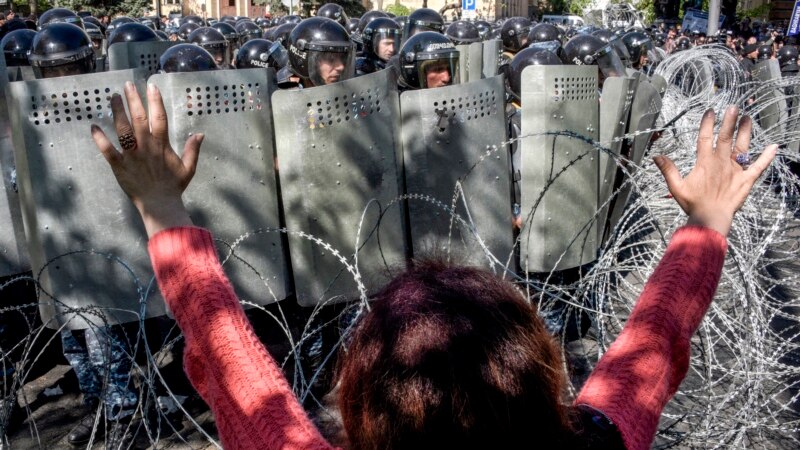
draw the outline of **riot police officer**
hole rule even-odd
[[[201,26],[197,24],[192,22],[188,22],[181,25],[178,29],[178,34],[180,41],[184,41],[188,39],[189,34]]]
[[[539,23],[531,28],[527,38],[528,44],[556,41],[560,43],[562,40],[562,32],[555,26],[549,23]]]
[[[399,48],[401,33],[399,25],[391,19],[387,17],[379,17],[369,23],[365,28],[362,35],[362,39],[364,47],[364,56],[358,59],[356,63],[356,74],[361,75],[376,72],[385,68],[390,58],[394,56]]]
[[[782,74],[784,77],[791,76],[797,76],[798,70],[798,59],[800,56],[798,53],[798,48],[793,45],[785,45],[778,50],[777,56],[781,69]]]
[[[107,420],[115,421],[106,443],[115,449],[130,437],[127,423],[133,415],[138,402],[138,395],[129,388],[131,361],[125,345],[124,333],[120,326],[90,327],[84,331],[85,345],[80,342],[80,332],[64,329],[61,335],[64,354],[76,373],[85,403],[91,406],[103,401],[105,407],[103,411]],[[34,36],[29,55],[29,60],[38,79],[87,74],[92,73],[95,67],[95,55],[91,41],[84,30],[70,23],[51,23]],[[95,422],[95,408],[72,429],[67,438],[69,444],[81,446],[89,442]],[[105,427],[100,427],[94,434],[101,436],[105,431]]]
[[[39,31],[51,23],[69,23],[77,26],[83,29],[83,21],[77,14],[70,10],[63,8],[53,8],[43,13],[40,17],[38,23]]]
[[[32,30],[24,29],[19,29],[11,32],[6,35],[0,40],[0,44],[5,58],[5,63],[7,67],[29,66],[28,53],[31,48],[36,32]]]
[[[324,17],[328,18],[337,22],[344,27],[347,28],[349,23],[349,19],[344,9],[341,5],[333,3],[326,3],[319,8],[316,15],[319,17]]]
[[[456,45],[464,45],[480,41],[481,39],[480,33],[477,27],[473,23],[462,20],[459,20],[449,25],[444,34],[452,40]]]
[[[624,35],[621,39],[630,55],[631,65],[633,69],[640,70],[646,66],[648,62],[648,52],[653,49],[653,44],[649,37],[645,34],[641,32],[631,32]]]
[[[444,21],[441,15],[437,12],[428,8],[421,8],[414,11],[409,15],[403,31],[403,41],[407,40],[416,34],[428,31],[439,33],[444,33]]]
[[[103,41],[105,37],[100,27],[90,22],[84,22],[84,28],[87,34],[90,38],[92,42],[95,51],[98,55],[103,53]]]
[[[122,24],[111,31],[108,41],[109,48],[113,44],[125,42],[143,42],[160,41],[160,39],[153,30],[146,26],[136,22]]]
[[[763,44],[758,47],[758,51],[757,60],[762,61],[772,59],[773,55],[773,45]]]
[[[172,46],[163,53],[159,60],[159,70],[165,73],[188,72],[196,72],[214,70],[218,69],[215,58],[207,51],[198,45],[185,43]]]
[[[403,45],[396,59],[400,88],[405,89],[422,89],[440,87],[458,83],[459,65],[459,53],[450,39],[439,33],[429,31],[416,34],[407,40]]]
[[[239,35],[234,26],[227,22],[218,21],[210,27],[222,34],[225,39],[228,43],[228,45],[232,52],[239,47]]]
[[[527,44],[528,36],[531,29],[531,21],[524,17],[513,17],[503,22],[500,32],[503,47],[503,60],[500,65],[509,63],[513,58],[515,54],[524,48]]]
[[[289,67],[292,72],[299,77],[304,88],[331,84],[351,78],[354,74],[355,48],[345,28],[335,21],[322,17],[315,17],[304,20],[293,29],[289,38]]]
[[[243,45],[249,40],[253,39],[262,38],[263,33],[260,27],[253,22],[248,20],[246,21],[242,21],[236,24],[235,29],[239,34],[239,46]]]
[[[561,57],[562,61],[566,64],[581,65],[597,65],[599,68],[599,86],[601,89],[605,78],[613,76],[625,77],[626,73],[625,68],[619,56],[611,46],[593,35],[580,34],[572,38],[564,45]]]
[[[288,55],[286,50],[280,43],[262,39],[253,39],[244,44],[237,53],[235,63],[235,68],[240,69],[255,68],[259,67],[264,68],[273,68],[276,72],[285,67],[288,62]]]
[[[187,42],[198,45],[207,51],[213,56],[216,63],[219,68],[230,68],[232,59],[232,51],[228,41],[220,32],[213,28],[209,27],[201,27],[191,33],[187,38]]]

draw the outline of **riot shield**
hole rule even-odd
[[[162,41],[154,41],[152,42],[122,42],[116,43],[108,47],[107,51],[108,67],[109,71],[140,68],[145,70],[149,76],[157,72],[161,55],[170,47],[180,42]]]
[[[757,110],[757,120],[763,130],[767,131],[770,134],[778,136],[783,134],[785,125],[788,118],[788,107],[786,103],[785,97],[779,88],[768,88],[758,89],[753,108]],[[766,84],[773,83],[781,78],[780,66],[777,60],[773,59],[758,62],[752,71],[753,79]]]
[[[485,41],[482,44],[483,47],[482,52],[482,78],[491,78],[498,75],[498,67],[500,56],[502,52],[502,41],[494,39]]]
[[[398,121],[400,116],[396,80],[391,70],[385,70],[330,85],[295,91],[278,91],[272,95],[276,146],[280,171],[279,176],[287,227],[290,231],[289,245],[298,302],[303,305],[357,298],[359,282],[369,291],[382,287],[389,278],[389,269],[403,260],[406,254],[406,241],[402,226],[401,208],[396,200],[402,192],[402,161],[399,155]]]
[[[616,159],[620,154],[623,141],[621,138],[626,132],[632,104],[635,92],[632,88],[635,80],[625,77],[613,77],[605,79],[599,113],[600,121],[600,139],[599,144],[607,151],[600,151],[598,201],[599,210],[597,219],[598,227],[598,242],[602,241],[605,221],[608,211],[608,203],[614,187],[614,183],[618,168]]]
[[[600,160],[595,149],[585,138],[595,143],[599,138],[598,75],[596,66],[529,66],[522,73],[522,136],[527,137],[520,142],[522,155],[521,205],[523,226],[519,237],[521,268],[528,272],[547,272],[577,267],[595,260],[598,247],[597,210]]]
[[[504,87],[502,75],[465,84],[432,89],[405,91],[401,96],[403,154],[405,168],[406,192],[413,196],[408,202],[411,239],[414,255],[424,255],[433,249],[438,253],[462,253],[466,260],[475,264],[487,264],[487,251],[504,264],[509,259],[513,244],[512,232],[510,163],[508,151],[502,143],[508,138],[504,114]],[[463,221],[452,217],[449,208],[453,208]]]
[[[469,45],[469,63],[467,71],[468,77],[467,82],[476,81],[483,78],[483,42],[476,42]],[[460,81],[463,83],[466,81],[462,80]]]
[[[104,56],[97,57],[95,60],[95,71],[96,73],[101,72],[103,72],[107,70],[107,58],[104,54]]]
[[[3,181],[0,188],[0,277],[17,274],[30,270],[27,246],[20,207],[20,202],[17,185],[17,177],[14,156],[14,149],[6,93],[9,82],[6,77],[0,77],[0,171]],[[4,58],[0,58],[0,73],[4,73],[6,68]]]
[[[469,82],[470,55],[470,45],[458,45],[456,47],[459,53],[459,82],[463,84]]]
[[[631,174],[635,171],[635,167],[642,163],[647,146],[653,134],[653,129],[660,113],[662,101],[657,89],[647,81],[639,83],[631,105],[630,119],[626,133],[634,136],[628,139],[626,156],[633,164],[626,164],[626,170]],[[613,230],[621,218],[633,188],[631,184],[623,184],[619,181],[626,182],[620,169],[617,175],[620,180],[615,184],[622,187],[613,202],[611,213],[609,217],[609,232]]]
[[[86,328],[89,322],[97,324],[135,321],[140,310],[149,316],[164,315],[164,305],[157,293],[150,292],[145,304],[139,304],[152,273],[147,250],[147,236],[138,214],[130,200],[119,187],[106,161],[99,153],[90,135],[90,124],[98,124],[113,142],[117,142],[110,107],[111,94],[122,93],[125,81],[132,81],[144,93],[145,73],[130,70],[10,83],[10,110],[23,218],[34,276],[38,276],[41,288],[39,295],[41,316],[44,323],[53,328],[63,324],[72,329]]]
[[[240,299],[262,305],[286,298],[290,277],[283,235],[279,231],[279,203],[275,169],[270,97],[274,74],[273,70],[252,69],[163,74],[154,75],[148,80],[159,87],[166,104],[171,142],[175,150],[182,151],[185,141],[194,133],[203,132],[205,136],[197,171],[183,197],[195,223],[212,230],[219,243],[218,248],[226,272]]]
[[[23,81],[31,81],[36,79],[33,69],[29,66],[17,66],[15,67],[9,67],[7,70],[8,75],[8,79],[10,82]]]
[[[654,74],[649,78],[650,83],[655,87],[661,97],[663,98],[667,88],[667,82],[665,78],[660,75]]]

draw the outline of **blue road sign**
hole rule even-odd
[[[462,0],[462,10],[465,11],[474,11],[476,8],[476,0]]]

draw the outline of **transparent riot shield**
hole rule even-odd
[[[143,94],[145,83],[144,72],[122,71],[11,83],[9,91],[11,95],[10,109],[22,211],[33,272],[40,282],[41,319],[52,328],[64,323],[69,329],[87,328],[88,323],[109,324],[136,321],[140,312],[149,316],[164,315],[165,307],[157,292],[144,293],[153,274],[147,252],[147,236],[138,214],[130,200],[119,187],[106,161],[100,154],[90,135],[90,124],[98,124],[113,142],[117,142],[110,109],[111,94],[122,93],[125,81],[133,81]]]
[[[502,41],[494,39],[485,41],[482,44],[483,47],[482,52],[482,78],[490,78],[498,75],[498,67],[500,56],[502,52]]]
[[[149,76],[157,72],[161,55],[170,47],[180,42],[162,41],[155,41],[153,42],[122,42],[116,43],[108,47],[107,51],[108,67],[109,71],[128,69],[144,69]]]
[[[547,272],[577,267],[595,260],[598,247],[597,212],[600,160],[591,143],[599,139],[598,75],[596,66],[531,66],[522,71],[522,140],[519,147],[522,153],[521,204],[523,226],[519,237],[521,268],[528,272]]]
[[[763,130],[771,135],[779,136],[783,134],[788,115],[788,108],[784,94],[776,84],[782,77],[778,60],[770,59],[757,63],[752,72],[753,79],[761,82],[764,87],[756,92],[754,105],[749,108]]]
[[[626,132],[629,136],[627,144],[627,151],[625,155],[633,164],[626,163],[626,170],[630,175],[635,171],[637,166],[641,165],[648,144],[653,134],[653,129],[660,113],[662,101],[657,89],[647,81],[639,83],[633,99],[628,127]],[[609,231],[613,230],[621,218],[633,188],[631,184],[627,182],[630,178],[624,178],[620,170],[617,175],[619,179],[615,184],[621,187],[617,196],[613,200],[613,204],[609,219]]]
[[[459,82],[463,84],[469,82],[470,55],[470,45],[458,45],[456,47],[459,53]]]
[[[504,87],[502,75],[465,84],[432,89],[405,91],[401,96],[403,152],[407,193],[412,196],[408,202],[410,229],[414,255],[455,253],[471,263],[482,264],[508,261],[513,247],[510,163],[508,151],[503,144],[508,137],[504,114]]]
[[[30,266],[17,185],[17,176],[12,135],[12,129],[8,109],[9,103],[6,97],[6,92],[9,82],[7,78],[0,76],[0,171],[3,181],[0,187],[0,277],[17,274],[30,270]],[[4,58],[0,58],[0,73],[4,73],[6,68]]]
[[[7,70],[8,76],[8,80],[12,82],[21,81],[31,81],[36,79],[33,70],[30,66],[17,66],[15,67],[8,67]]]
[[[598,238],[600,243],[603,237],[605,220],[607,216],[610,201],[618,168],[617,163],[621,150],[631,111],[631,107],[635,92],[633,88],[634,82],[633,78],[612,77],[606,79],[603,87],[599,113],[600,121],[600,139],[599,144],[603,147],[598,156],[600,161],[599,170],[598,206],[599,210],[597,219],[598,227]]]
[[[467,70],[468,77],[467,81],[476,81],[483,78],[483,43],[481,42],[470,43],[468,52],[469,54],[469,62]],[[462,84],[465,80],[461,80]]]
[[[280,184],[289,237],[291,259],[298,301],[303,305],[358,298],[361,283],[368,292],[382,287],[389,278],[389,268],[403,262],[406,254],[406,243],[399,199],[402,192],[402,163],[399,152],[399,109],[396,79],[391,71],[384,70],[331,85],[300,90],[275,92],[272,97]]]
[[[188,138],[194,133],[204,132],[205,137],[196,174],[183,196],[194,222],[213,231],[225,271],[240,299],[262,305],[287,298],[290,278],[283,234],[279,232],[279,205],[275,166],[270,96],[273,83],[273,70],[254,69],[162,74],[152,76],[148,81],[159,86],[166,106],[172,147],[180,152]]]

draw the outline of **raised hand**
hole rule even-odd
[[[735,213],[743,204],[755,182],[775,157],[778,145],[771,145],[766,148],[756,161],[749,165],[749,149],[752,127],[751,119],[746,116],[739,121],[738,134],[734,143],[734,135],[739,109],[731,105],[725,113],[716,144],[714,147],[714,127],[715,115],[712,109],[706,112],[701,122],[697,146],[697,160],[693,169],[686,177],[682,177],[673,162],[667,156],[657,156],[653,159],[666,180],[670,193],[689,217],[688,223],[707,227],[715,230],[724,235],[728,234]]]
[[[131,199],[143,218],[149,237],[164,228],[192,224],[180,197],[190,182],[196,170],[200,146],[203,140],[203,134],[196,134],[189,138],[185,145],[182,158],[178,156],[170,145],[167,124],[167,118],[160,91],[153,85],[149,85],[147,91],[149,117],[133,84],[129,82],[125,84],[125,94],[131,115],[129,120],[120,96],[115,94],[110,101],[121,151],[117,150],[98,125],[92,125],[91,130],[93,139],[110,166],[120,186]]]

